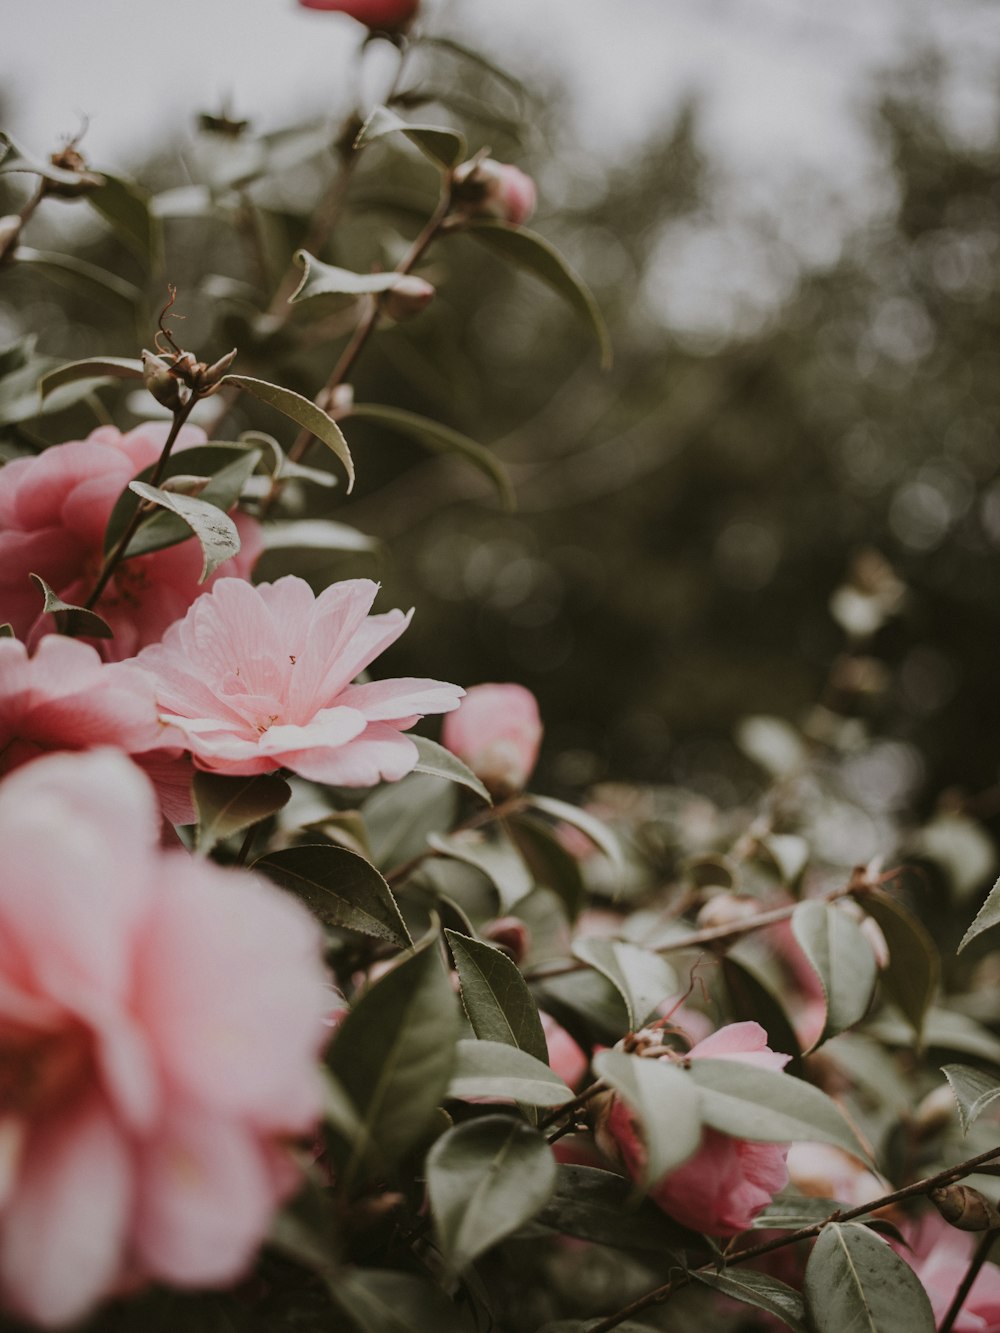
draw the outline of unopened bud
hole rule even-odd
[[[700,909],[697,916],[697,925],[699,929],[712,929],[738,925],[759,914],[761,907],[759,901],[751,896],[724,892],[713,895]]]
[[[103,176],[88,170],[86,160],[75,146],[71,145],[49,157],[52,165],[62,171],[72,173],[76,179],[72,180],[54,180],[47,177],[44,184],[45,194],[68,198],[72,198],[89,193],[105,183]]]
[[[199,366],[197,373],[198,387],[202,396],[209,396],[218,390],[222,379],[234,361],[238,353],[238,349],[234,348],[231,352],[222,357],[210,366]]]
[[[512,915],[496,919],[485,926],[482,932],[483,937],[507,952],[516,964],[520,964],[526,955],[530,944],[530,931],[522,920]]]
[[[413,275],[405,275],[390,289],[383,294],[380,301],[380,310],[391,319],[398,322],[412,317],[422,312],[434,297],[435,289],[428,281]]]
[[[186,403],[188,392],[180,383],[173,369],[163,359],[144,348],[142,352],[143,372],[143,380],[146,388],[158,403],[172,411]]]
[[[5,259],[12,258],[16,248],[22,225],[22,219],[17,213],[0,217],[0,263]]]
[[[532,178],[512,164],[500,163],[490,158],[474,158],[456,167],[452,175],[452,197],[459,210],[469,216],[485,216],[497,218],[518,227],[529,218],[535,209],[537,197],[536,187]]]
[[[967,1185],[953,1184],[929,1191],[929,1197],[943,1218],[953,1227],[966,1231],[985,1231],[1000,1227],[1000,1213],[995,1204],[979,1191]]]

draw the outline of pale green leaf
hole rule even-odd
[[[620,1051],[598,1052],[593,1061],[595,1072],[626,1101],[638,1120],[646,1150],[643,1184],[649,1188],[692,1157],[700,1145],[702,1134],[701,1098],[698,1088],[681,1069],[666,1059],[650,1059]]]
[[[834,905],[817,901],[804,901],[795,908],[792,918],[792,927],[795,937],[818,976],[823,989],[826,1005],[826,1022],[816,1045],[855,1025],[864,1017],[868,1009],[878,976],[877,966],[871,947],[857,923]]]
[[[203,582],[226,560],[239,553],[241,544],[238,530],[229,515],[215,505],[200,499],[167,491],[144,482],[132,481],[129,488],[144,500],[156,505],[181,518],[191,528],[203,551],[203,564],[198,582]]]
[[[454,130],[444,127],[406,122],[383,105],[375,108],[363,126],[354,143],[354,149],[359,150],[378,138],[395,133],[401,133],[423,152],[430,160],[447,169],[453,168],[467,156],[467,146],[463,135]]]
[[[235,385],[282,413],[323,443],[327,445],[344,466],[348,482],[348,491],[353,489],[355,476],[353,460],[346,441],[336,422],[325,412],[309,400],[291,390],[251,377],[230,374],[223,378],[222,383]]]
[[[935,1321],[928,1296],[913,1269],[888,1244],[863,1225],[855,1223],[829,1223],[821,1232],[807,1262],[804,1292],[815,1333],[898,1333],[903,1328],[909,1333],[934,1333]]]
[[[447,1095],[457,1099],[492,1097],[506,1098],[532,1106],[560,1106],[572,1100],[574,1094],[546,1064],[516,1046],[490,1040],[459,1040],[454,1069]]]
[[[585,937],[573,943],[573,954],[580,960],[599,971],[616,987],[625,1002],[631,1029],[636,1030],[656,1011],[663,1001],[678,991],[678,981],[673,968],[660,956],[630,943],[596,937]]]

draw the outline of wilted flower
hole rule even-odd
[[[697,1153],[651,1189],[650,1197],[675,1220],[692,1229],[713,1236],[729,1236],[745,1230],[789,1180],[785,1162],[788,1145],[739,1139],[705,1126]],[[791,1057],[769,1050],[766,1031],[754,1021],[726,1025],[691,1048],[686,1058],[734,1060],[774,1071],[781,1071]],[[610,1139],[629,1175],[639,1179],[645,1166],[646,1152],[628,1105],[616,1096],[612,1100],[602,1134],[605,1143]]]
[[[103,750],[89,755],[50,755],[6,778],[0,788],[0,835],[5,857],[0,876],[0,1303],[17,1315],[51,1326],[78,1319],[109,1293],[150,1280],[185,1286],[229,1284],[247,1271],[278,1203],[294,1188],[296,1173],[281,1140],[313,1130],[322,1104],[316,1058],[328,1032],[323,1020],[329,1004],[318,929],[295,900],[250,876],[155,847],[158,819],[152,788],[125,756]]]
[[[299,0],[300,6],[309,9],[342,12],[364,24],[373,31],[395,31],[408,25],[415,18],[420,6],[420,0]]]
[[[310,780],[341,786],[367,786],[404,777],[417,764],[417,748],[403,733],[425,715],[455,709],[463,692],[459,687],[434,680],[407,678],[351,684],[407,627],[410,616],[398,610],[379,615],[368,615],[379,585],[367,579],[350,580],[333,585],[316,597],[305,580],[289,576],[255,587],[238,579],[223,579],[167,631],[162,643],[144,649],[137,661],[155,676],[161,716],[181,732],[198,768],[229,774],[257,774],[286,768]]]
[[[537,702],[531,692],[522,686],[512,684],[483,684],[469,688],[459,709],[445,720],[442,732],[442,743],[465,762],[495,796],[501,798],[523,789],[535,766],[541,742],[542,728]]]
[[[112,427],[101,427],[84,440],[50,447],[36,457],[14,459],[0,468],[0,620],[10,621],[17,636],[30,642],[51,629],[51,619],[41,615],[41,593],[29,574],[38,574],[68,603],[82,606],[92,591],[102,565],[105,529],[115,503],[130,481],[158,458],[166,439],[167,423],[147,423],[124,435]],[[94,641],[99,653],[109,661],[133,656],[143,645],[157,641],[214,578],[199,586],[203,557],[198,542],[194,539],[121,562],[94,608],[111,626],[115,638]],[[239,513],[234,517],[243,544],[240,553],[222,566],[224,574],[247,577],[263,546],[258,523]],[[174,450],[205,442],[204,432],[194,427],[183,427]]]

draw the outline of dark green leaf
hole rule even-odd
[[[944,1066],[942,1070],[948,1081],[957,1103],[963,1130],[966,1135],[979,1116],[991,1106],[1000,1101],[1000,1079],[972,1067],[956,1064]]]
[[[692,1270],[692,1275],[697,1281],[730,1298],[768,1312],[797,1333],[806,1333],[806,1319],[805,1302],[799,1293],[776,1278],[764,1273],[745,1268],[727,1269],[720,1272],[707,1272],[703,1270]]]
[[[543,1136],[522,1122],[506,1116],[488,1116],[458,1124],[436,1141],[427,1158],[427,1188],[439,1246],[451,1271],[460,1272],[486,1250],[533,1218],[552,1195],[556,1179],[556,1162]]]
[[[234,384],[279,411],[327,445],[344,466],[348,482],[348,491],[353,489],[355,475],[353,460],[346,442],[338,426],[328,414],[304,397],[288,389],[254,378],[237,375],[227,375],[222,379],[222,384]]]
[[[291,796],[291,789],[285,780],[273,774],[261,774],[246,776],[231,776],[215,773],[196,771],[193,782],[192,794],[197,815],[197,845],[199,852],[206,855],[221,841],[252,826],[283,808]]]
[[[86,359],[63,364],[43,375],[37,384],[40,396],[43,400],[49,393],[63,385],[83,379],[92,380],[123,379],[142,379],[143,372],[141,360],[112,357]]]
[[[671,966],[659,955],[623,941],[593,937],[585,937],[574,942],[573,952],[576,957],[606,976],[621,994],[628,1012],[630,1027],[635,1031],[654,1013],[662,1002],[678,990],[677,976]]]
[[[802,1053],[796,1032],[780,999],[755,953],[737,943],[721,961],[722,974],[725,981],[733,1016],[736,1021],[757,1021],[767,1030],[772,1048],[793,1057],[793,1062],[799,1061]]]
[[[1000,879],[994,885],[979,911],[966,931],[958,946],[959,953],[973,940],[985,931],[1000,923]]]
[[[506,820],[508,830],[521,855],[531,871],[537,886],[549,888],[562,899],[571,918],[576,918],[584,903],[586,892],[578,862],[557,839],[549,825],[524,812],[516,812]]]
[[[692,1157],[699,1147],[703,1130],[699,1091],[684,1072],[666,1059],[649,1059],[615,1050],[597,1053],[593,1060],[594,1071],[626,1101],[638,1120],[646,1148],[646,1162],[642,1183],[649,1189],[670,1172]]]
[[[364,801],[362,809],[376,863],[381,867],[394,868],[426,850],[431,832],[448,827],[454,822],[457,800],[455,787],[425,774],[410,774],[400,782],[383,785]]]
[[[611,344],[604,318],[590,289],[550,244],[536,233],[495,220],[479,219],[469,225],[469,234],[500,256],[531,272],[566,300],[593,332],[600,350],[602,368],[609,369],[612,359]]]
[[[670,1219],[650,1201],[638,1199],[632,1182],[617,1174],[589,1167],[559,1165],[554,1196],[537,1217],[538,1221],[558,1232],[594,1242],[627,1249],[653,1250],[663,1253],[672,1245],[684,1245],[691,1234]]]
[[[766,1229],[797,1230],[826,1220],[843,1207],[840,1202],[826,1198],[807,1196],[776,1198],[753,1220],[753,1229]]]
[[[547,1044],[535,1002],[517,965],[502,951],[490,945],[447,929],[445,934],[452,952],[461,985],[462,1001],[473,1030],[478,1038],[509,1044],[526,1051],[542,1062],[548,1063]]]
[[[337,1303],[348,1315],[359,1333],[469,1333],[470,1326],[441,1288],[411,1274],[384,1270],[357,1270],[337,1276],[331,1291]],[[330,1333],[334,1333],[335,1325],[330,1323]]]
[[[418,39],[419,45],[430,45],[449,52],[454,55],[488,73],[503,83],[515,94],[521,95],[526,92],[525,85],[518,79],[473,49],[469,48],[449,37],[427,34],[421,34]]]
[[[308,1178],[305,1185],[273,1220],[267,1240],[268,1244],[319,1275],[328,1282],[332,1281],[340,1247],[339,1238],[340,1222],[331,1191],[314,1178]],[[184,1333],[191,1333],[186,1325]]]
[[[458,1005],[441,960],[436,930],[369,988],[344,1019],[329,1050],[328,1064],[367,1127],[365,1142],[356,1144],[340,1181],[346,1190],[365,1161],[377,1172],[393,1164],[424,1137],[447,1090],[454,1062],[459,1022]]]
[[[275,882],[301,899],[325,925],[355,931],[406,948],[411,941],[389,886],[373,865],[360,855],[343,847],[325,843],[286,848],[265,855],[254,863],[254,869],[264,872]]]
[[[533,881],[527,867],[508,837],[500,832],[490,839],[475,834],[461,833],[449,836],[433,833],[427,837],[427,844],[441,855],[460,861],[477,869],[491,881],[497,890],[504,912],[508,911],[533,890]]]
[[[151,215],[148,193],[134,182],[102,172],[103,184],[86,195],[87,202],[117,230],[130,249],[150,265],[155,265],[160,261],[161,239],[158,221]]]
[[[857,923],[833,905],[816,901],[805,901],[796,906],[792,918],[792,928],[797,940],[820,979],[826,1001],[826,1023],[817,1045],[860,1021],[868,1010],[878,975],[876,962],[870,946]]]
[[[422,736],[410,734],[410,738],[417,747],[419,757],[414,771],[442,778],[466,787],[491,806],[492,800],[487,790],[478,777],[459,759],[443,746]]]
[[[623,865],[621,845],[615,833],[596,817],[574,805],[545,796],[526,794],[525,799],[533,808],[555,819],[568,824],[580,831],[617,866]]]
[[[505,508],[512,511],[517,503],[507,470],[491,451],[457,431],[433,420],[402,409],[374,404],[354,404],[347,415],[349,419],[371,420],[414,439],[435,453],[456,453],[488,477],[495,487]]]
[[[457,1044],[457,1056],[447,1095],[457,1099],[488,1097],[508,1098],[532,1106],[558,1106],[570,1101],[575,1095],[546,1064],[513,1045],[487,1040],[460,1040]]]
[[[323,1119],[343,1136],[345,1140],[350,1141],[364,1134],[364,1128],[350,1099],[340,1083],[329,1069],[324,1069],[324,1090]]]
[[[940,973],[940,957],[933,940],[921,922],[905,907],[880,889],[865,893],[860,905],[878,924],[885,938],[890,957],[889,965],[882,973],[881,981],[888,995],[898,1005],[920,1039],[928,1009],[938,988]]]
[[[20,245],[15,252],[15,262],[30,264],[41,269],[46,275],[91,297],[96,296],[103,299],[111,297],[134,308],[141,302],[142,294],[137,287],[118,276],[74,255],[41,251]]]
[[[801,1141],[831,1143],[867,1163],[867,1154],[837,1106],[827,1095],[812,1085],[789,1075],[730,1060],[695,1059],[688,1072],[700,1091],[703,1121],[710,1127],[732,1136],[762,1142],[782,1142]]]
[[[44,597],[43,614],[50,613],[54,615],[58,632],[71,637],[106,638],[114,638],[113,630],[102,617],[90,609],[65,603],[39,575],[33,573],[29,576],[39,585]]]
[[[233,521],[223,510],[212,504],[200,499],[167,491],[144,482],[132,481],[128,487],[143,499],[159,506],[182,519],[198,540],[203,552],[203,565],[198,582],[203,582],[226,560],[239,553],[241,544],[239,534]]]
[[[541,978],[533,986],[542,1008],[551,1013],[585,1046],[595,1042],[613,1044],[629,1030],[627,1011],[620,993],[603,975],[594,971],[580,970],[549,978]]]
[[[933,1006],[927,1013],[923,1027],[923,1042],[925,1046],[954,1051],[1000,1064],[1000,1042],[987,1028],[964,1014]],[[867,1023],[864,1031],[890,1045],[913,1046],[913,1025],[883,1014],[876,1021]]]
[[[805,1273],[804,1292],[815,1333],[896,1333],[905,1328],[908,1333],[934,1333],[935,1322],[928,1297],[913,1269],[886,1243],[865,1227],[855,1223],[830,1223],[822,1231],[810,1255]]]
[[[305,250],[298,250],[293,259],[303,270],[303,276],[297,288],[288,299],[290,303],[300,303],[316,297],[331,296],[355,297],[383,293],[392,289],[406,276],[397,272],[387,272],[362,274],[324,263]]]
[[[358,151],[377,138],[394,133],[402,133],[429,158],[438,165],[449,169],[454,167],[467,156],[467,146],[463,135],[456,131],[445,127],[408,123],[384,106],[378,106],[370,115],[355,140],[354,147]]]

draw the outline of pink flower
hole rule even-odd
[[[589,1060],[584,1051],[562,1025],[545,1011],[540,1011],[540,1017],[546,1041],[550,1066],[566,1085],[575,1090],[582,1080],[589,1066]]]
[[[182,760],[179,735],[170,749],[172,733],[158,718],[153,679],[130,662],[104,664],[93,647],[60,635],[47,635],[39,641],[33,654],[17,639],[0,639],[0,776],[50,751],[86,750],[108,745],[130,753],[149,772],[156,785],[165,817],[175,823],[192,823],[189,764]]]
[[[442,731],[442,743],[468,765],[495,797],[502,798],[523,789],[535,766],[542,738],[542,725],[536,700],[530,691],[517,684],[483,684],[469,688],[460,709],[445,720]]]
[[[395,31],[405,27],[415,18],[420,6],[420,0],[299,0],[300,6],[310,9],[345,13],[375,31]]]
[[[459,209],[469,217],[484,216],[497,218],[514,226],[520,226],[533,214],[537,201],[536,187],[532,178],[515,166],[487,158],[480,161],[473,160],[457,167],[453,175],[453,197]]]
[[[313,1131],[322,1106],[317,1064],[329,1002],[317,928],[296,901],[251,876],[155,847],[158,817],[150,783],[122,754],[99,752],[45,757],[5,779],[0,792],[0,1096],[0,1304],[17,1315],[51,1326],[79,1319],[107,1294],[151,1280],[187,1287],[232,1283],[248,1269],[276,1206],[294,1187],[296,1174],[281,1140]]]
[[[844,1204],[854,1206],[878,1197],[884,1191],[882,1183],[858,1161],[842,1150],[829,1144],[802,1142],[794,1142],[789,1148],[787,1162],[789,1179],[794,1188],[804,1195],[832,1199]]]
[[[696,1154],[654,1187],[649,1196],[666,1212],[683,1225],[712,1236],[730,1236],[746,1229],[789,1179],[785,1164],[788,1146],[734,1138],[706,1126]],[[692,1047],[687,1058],[732,1060],[779,1072],[791,1057],[769,1050],[766,1031],[755,1022],[742,1022],[725,1026]],[[617,1096],[612,1100],[605,1131],[611,1138],[629,1175],[638,1179],[644,1168],[646,1152],[629,1109]]]
[[[103,560],[104,533],[114,504],[131,479],[157,459],[167,436],[165,423],[148,423],[124,435],[112,427],[101,427],[85,439],[51,447],[36,457],[13,459],[0,470],[0,621],[9,620],[19,638],[32,642],[51,629],[51,619],[40,615],[41,593],[28,574],[37,573],[69,604],[83,605],[93,588]],[[202,557],[197,541],[192,540],[122,562],[94,609],[111,625],[115,638],[93,641],[106,661],[133,656],[143,645],[155,642],[213,580],[199,586]],[[263,546],[258,523],[244,515],[235,516],[242,543],[240,554],[222,568],[224,573],[247,577]],[[204,432],[194,427],[184,427],[178,440],[180,449],[204,442]]]
[[[950,1226],[937,1212],[925,1214],[905,1235],[912,1249],[896,1245],[897,1252],[915,1271],[930,1298],[936,1326],[940,1324],[967,1270],[981,1233],[964,1232]],[[955,1333],[1000,1333],[1000,1270],[991,1262],[983,1266],[953,1325]]]
[[[433,680],[405,678],[360,684],[350,683],[404,631],[411,617],[399,611],[368,615],[379,585],[363,579],[340,582],[315,597],[306,581],[290,576],[256,587],[236,579],[224,579],[193,605],[184,619],[169,628],[161,644],[144,648],[137,661],[156,677],[161,716],[181,732],[198,768],[232,774],[256,774],[286,768],[312,781],[344,786],[366,786],[403,777],[415,767],[418,750],[403,733],[424,715],[455,709],[463,692],[459,687]]]

